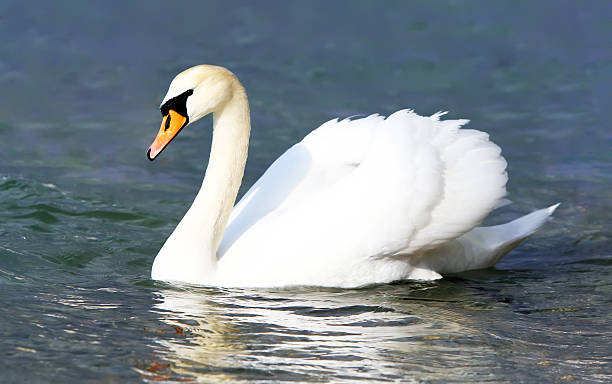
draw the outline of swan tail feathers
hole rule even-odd
[[[425,255],[418,264],[419,269],[425,268],[442,274],[451,273],[458,273],[471,270],[483,269],[492,267],[497,263],[508,253],[542,226],[553,213],[560,204],[556,204],[547,208],[538,210],[505,224],[487,227],[478,227],[437,249],[432,250]]]
[[[481,253],[480,260],[476,260],[475,264],[471,269],[477,269],[490,268],[500,261],[503,257],[531,235],[547,221],[559,205],[559,203],[549,207],[538,210],[505,224],[488,227],[479,227],[463,236],[468,240],[472,240],[472,242],[481,243],[480,246],[485,251]],[[478,236],[473,239],[470,238]]]
[[[484,231],[490,232],[489,237],[490,241],[493,242],[493,247],[501,247],[521,241],[525,239],[535,232],[540,227],[541,227],[554,212],[559,205],[559,203],[549,207],[538,210],[505,224],[495,226],[480,228]]]

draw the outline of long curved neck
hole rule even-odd
[[[248,149],[250,130],[250,118],[248,102],[245,90],[236,79],[232,96],[221,109],[213,112],[213,137],[209,161],[201,187],[192,205],[160,251],[154,262],[152,273],[153,279],[180,281],[194,283],[204,283],[212,278],[217,259],[216,254],[239,189],[244,172]]]
[[[213,113],[213,136],[209,161],[201,188],[194,202],[202,221],[202,229],[206,236],[210,246],[211,257],[216,260],[216,252],[220,243],[243,177],[247,156],[250,132],[250,113],[246,93],[240,84],[236,83],[232,98],[220,110]]]

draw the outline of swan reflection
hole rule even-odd
[[[159,300],[153,308],[163,323],[180,330],[176,337],[160,337],[157,341],[174,374],[202,381],[227,381],[279,379],[306,381],[331,375],[348,379],[368,379],[409,380],[415,370],[435,378],[446,361],[465,360],[466,368],[470,365],[472,354],[483,355],[483,345],[463,341],[481,333],[467,325],[471,322],[459,312],[445,309],[445,301],[410,300],[409,296],[386,295],[385,290],[326,290],[258,290],[203,288],[163,289],[156,292]]]

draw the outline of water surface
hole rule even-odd
[[[607,382],[611,381],[612,205],[611,65],[612,7],[609,2],[482,2],[442,1],[422,3],[365,1],[284,3],[218,2],[24,2],[8,0],[0,4],[0,346],[2,382],[357,382]],[[411,108],[424,115],[448,109],[450,118],[471,118],[471,127],[488,131],[509,162],[509,197],[514,201],[488,221],[501,222],[561,201],[555,219],[493,269],[454,275],[433,283],[406,282],[351,290],[304,288],[261,290],[178,287],[152,282],[148,277],[154,256],[190,204],[201,180],[210,144],[210,118],[191,126],[152,164],[144,155],[160,124],[158,106],[171,78],[183,68],[202,63],[226,65],[241,78],[250,96],[253,127],[251,149],[242,191],[249,187],[278,155],[321,123],[331,118]]]

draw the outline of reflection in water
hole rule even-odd
[[[210,300],[205,294],[184,290],[171,290],[167,289],[159,292],[162,301],[154,305],[161,321],[174,328],[181,337],[157,340],[166,350],[167,358],[173,362],[172,370],[177,374],[217,380],[230,380],[236,378],[230,373],[222,372],[221,367],[225,367],[229,371],[240,366],[231,358],[246,347],[241,343],[233,325],[226,317],[221,307],[216,303]]]
[[[315,381],[331,377],[347,380],[368,379],[384,380],[462,377],[468,377],[488,365],[480,358],[484,354],[492,354],[490,348],[471,341],[479,332],[465,325],[470,322],[460,313],[443,309],[445,301],[411,300],[410,296],[386,298],[384,292],[358,290],[346,291],[282,290],[270,291],[222,290],[212,289],[165,289],[157,292],[160,300],[154,308],[161,321],[172,327],[179,327],[185,331],[185,337],[161,338],[157,340],[174,373],[184,377],[195,378],[199,381],[224,380],[233,381],[248,380]],[[445,368],[452,365],[456,367],[449,373]]]
[[[140,373],[148,380],[244,381],[355,382],[360,378],[397,381],[470,382],[611,382],[612,248],[610,118],[610,46],[612,2],[491,2],[445,0],[433,2],[246,2],[208,1],[172,2],[172,14],[182,21],[170,24],[168,1],[123,2],[119,13],[115,1],[0,1],[0,346],[0,383],[138,382]],[[498,212],[499,223],[546,203],[563,202],[555,220],[492,271],[473,272],[425,286],[403,284],[348,291],[265,291],[163,288],[149,281],[151,261],[195,195],[210,145],[211,121],[186,130],[160,162],[150,165],[143,151],[160,119],[156,110],[169,75],[189,66],[213,61],[230,67],[245,79],[251,93],[254,129],[243,188],[249,188],[275,158],[319,124],[332,118],[412,107],[425,114],[449,108],[454,118],[472,118],[474,127],[489,132],[511,164],[510,198],[516,203]]]

